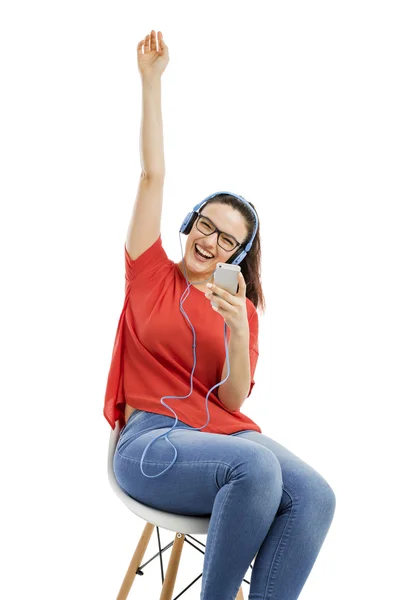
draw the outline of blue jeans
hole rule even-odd
[[[113,462],[115,476],[122,489],[129,495],[140,502],[158,509],[183,515],[210,516],[204,559],[200,600],[234,600],[251,563],[256,555],[251,577],[249,600],[294,600],[298,598],[318,555],[333,518],[336,503],[335,494],[327,481],[311,467],[277,442],[259,432],[246,430],[227,435],[194,430],[180,420],[175,427],[184,428],[171,432],[168,437],[177,449],[177,458],[171,469],[157,478],[144,477],[140,469],[140,462],[144,449],[151,440],[169,431],[175,422],[175,418],[135,409],[121,431]],[[171,463],[175,455],[174,448],[162,437],[148,448],[142,470],[148,475],[158,474]]]

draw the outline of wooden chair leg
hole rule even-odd
[[[133,556],[118,594],[117,600],[126,600],[130,591],[133,582],[136,576],[136,571],[140,565],[148,545],[155,526],[155,525],[147,522]]]
[[[126,600],[131,589],[134,580],[136,576],[136,572],[141,563],[147,548],[154,529],[155,525],[147,522],[143,531],[123,581],[116,600]],[[160,600],[171,600],[175,584],[185,538],[185,534],[177,533],[174,542],[168,566],[161,593]],[[240,587],[235,600],[244,600],[242,587]]]
[[[175,539],[173,545],[171,555],[168,564],[167,572],[164,581],[160,597],[160,600],[171,600],[173,593],[174,588],[179,565],[184,542],[185,538],[185,535],[180,533],[176,533]]]
[[[236,597],[236,600],[244,600],[243,591],[242,592],[242,587],[240,587],[238,593]]]

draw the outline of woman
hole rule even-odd
[[[170,372],[168,361],[178,356],[177,370],[186,357],[175,354],[179,345],[188,356],[188,339],[183,343],[184,329],[178,334],[169,323],[153,335],[154,344],[150,348],[141,343],[143,364],[125,362],[125,419],[114,457],[114,470],[118,482],[128,494],[147,505],[177,514],[211,515],[204,560],[201,594],[203,600],[235,598],[252,559],[256,556],[251,579],[249,600],[297,600],[314,564],[332,521],[335,509],[334,491],[319,473],[280,444],[263,434],[259,426],[238,410],[254,384],[253,376],[258,354],[256,307],[263,299],[259,276],[260,240],[258,231],[250,251],[240,265],[243,276],[236,296],[219,292],[213,299],[217,304],[215,330],[226,322],[229,327],[230,377],[210,404],[213,411],[208,429],[198,427],[206,414],[199,398],[212,386],[201,380],[209,375],[206,369],[198,379],[199,394],[173,404],[183,417],[176,422],[159,398],[146,398],[146,392],[134,399],[135,389],[129,390],[129,375],[135,368],[149,387],[163,370]],[[185,322],[178,310],[178,296],[186,286],[185,274],[191,284],[192,313],[209,317],[211,294],[205,284],[213,275],[217,262],[227,262],[237,249],[228,242],[245,245],[254,228],[254,216],[246,205],[228,194],[217,195],[200,210],[206,221],[197,219],[188,236],[185,252],[185,264],[172,265],[161,246],[160,228],[164,174],[161,107],[161,76],[168,63],[168,50],[161,33],[152,32],[137,45],[139,70],[142,82],[143,113],[141,139],[142,176],[126,240],[126,277],[128,294],[135,295],[132,310],[126,313],[126,335],[136,336],[138,342],[156,322],[169,294],[177,302],[171,312]],[[156,477],[173,459],[172,447],[160,439],[150,448],[143,463],[147,476],[140,470],[143,452],[151,441],[170,430],[175,423],[178,428],[172,436],[178,457],[168,472]],[[162,393],[177,392],[187,389],[187,381],[182,382],[182,390],[167,390],[160,376],[159,397]],[[168,286],[161,292],[152,288],[168,278]],[[221,381],[225,378],[225,369],[221,377],[213,373],[210,380]],[[212,358],[221,348],[208,347]],[[200,356],[196,370],[207,360]],[[209,258],[198,256],[198,246]],[[198,317],[195,329],[202,327]],[[151,270],[151,279],[143,279]],[[186,324],[187,336],[192,334]]]

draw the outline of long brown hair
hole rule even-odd
[[[258,220],[258,229],[249,252],[245,258],[240,264],[241,270],[246,283],[246,295],[252,302],[256,308],[264,314],[266,309],[266,305],[261,282],[261,254],[260,231],[260,221]],[[230,194],[218,194],[208,201],[198,212],[200,213],[208,204],[216,204],[227,205],[240,212],[246,221],[247,231],[247,236],[243,244],[244,247],[250,239],[256,223],[255,216],[245,203]],[[249,202],[250,206],[255,210],[258,218],[258,214],[253,204]]]

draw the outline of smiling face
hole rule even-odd
[[[187,275],[189,282],[201,282],[212,277],[218,262],[226,262],[231,256],[237,252],[238,247],[230,251],[224,249],[216,243],[218,234],[216,230],[212,234],[208,235],[198,230],[195,223],[190,233],[187,238],[184,257]],[[200,214],[207,217],[221,230],[225,233],[234,237],[239,243],[243,243],[248,234],[245,220],[241,213],[229,206],[215,203],[206,205]],[[203,261],[197,257],[195,246],[197,243],[207,253],[212,254],[213,258]],[[178,266],[184,276],[185,273],[183,261],[179,261]]]

